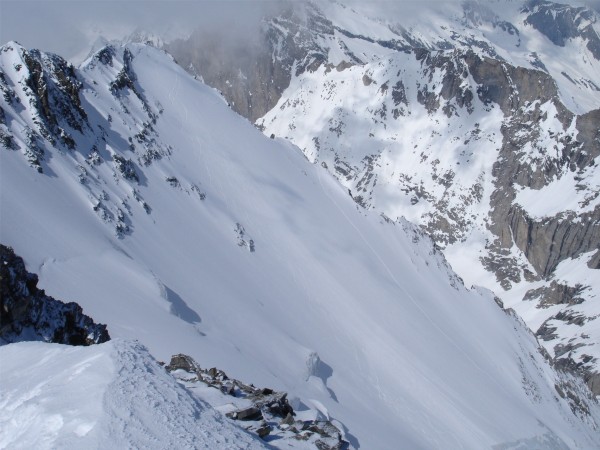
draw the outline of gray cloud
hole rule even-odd
[[[137,28],[170,38],[181,37],[190,33],[195,29],[215,27],[224,35],[223,30],[233,40],[253,36],[262,16],[295,2],[291,0],[84,0],[0,0],[0,44],[15,39],[28,48],[36,48],[57,53],[69,59],[77,60],[85,56],[99,35],[109,39],[123,39]],[[436,0],[406,0],[389,2],[390,8],[415,7],[424,3],[435,4]],[[600,0],[561,0],[566,3],[587,4],[600,12]],[[348,3],[369,6],[366,0],[343,0]]]
[[[103,0],[0,0],[0,42],[4,43],[11,40],[19,41],[24,46],[58,53],[67,58],[75,58],[88,50],[99,35],[109,39],[120,39],[139,29],[170,37],[174,37],[191,32],[195,28],[217,27],[230,29],[232,34],[242,37],[245,32],[249,32],[258,25],[264,14],[281,6],[284,1],[246,0],[203,0],[199,1],[185,0],[130,0],[124,1]]]
[[[600,12],[600,0],[592,0],[585,3],[591,8],[598,12]]]

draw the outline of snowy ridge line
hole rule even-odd
[[[3,388],[0,394],[0,448],[24,449],[85,448],[143,448],[159,450],[167,448],[199,448],[254,449],[268,448],[262,442],[228,420],[206,403],[192,395],[161,367],[140,343],[116,339],[103,344],[87,347],[79,347],[33,342],[21,342],[0,347],[0,353],[3,363],[0,367]]]

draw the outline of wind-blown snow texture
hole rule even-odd
[[[30,271],[39,273],[41,287],[58,298],[75,298],[94,319],[108,324],[112,338],[137,338],[160,360],[180,351],[245,381],[289,392],[296,411],[309,404],[345,424],[347,439],[358,449],[418,448],[509,448],[532,444],[553,448],[589,448],[599,446],[600,409],[580,380],[553,370],[539,351],[537,341],[520,320],[498,307],[489,291],[468,291],[429,239],[410,223],[364,212],[323,168],[309,163],[298,148],[280,139],[270,140],[229,109],[225,101],[212,90],[192,78],[161,50],[141,45],[101,49],[77,70],[61,66],[58,57],[28,51],[13,42],[0,49],[4,94],[2,98],[4,148],[0,149],[1,241],[23,257]],[[34,360],[42,349],[34,344],[9,345],[0,351],[18,353],[30,348]],[[123,348],[127,360],[137,355]],[[105,355],[99,346],[88,351]],[[120,440],[119,427],[110,432]],[[184,402],[192,413],[197,406]]]
[[[100,449],[141,448],[150,449],[187,448],[257,449],[266,448],[258,438],[254,438],[203,402],[195,398],[158,364],[140,343],[117,340],[112,342],[85,348],[30,342],[23,342],[0,347],[2,390],[0,394],[0,448],[23,449],[54,449],[59,448]]]

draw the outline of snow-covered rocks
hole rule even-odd
[[[178,354],[173,356],[169,364],[164,367],[181,383],[188,388],[192,394],[204,400],[231,419],[242,422],[241,426],[257,435],[276,448],[316,448],[322,450],[339,450],[352,448],[348,442],[343,439],[344,434],[343,425],[324,416],[316,408],[309,408],[297,414],[287,399],[287,393],[275,391],[269,388],[258,388],[229,377],[222,371],[215,368],[202,369],[197,362],[187,355]],[[335,427],[334,422],[338,424],[339,428]]]
[[[3,67],[0,83],[6,102],[14,107],[18,105],[27,108],[29,116],[36,130],[43,138],[64,149],[74,149],[73,131],[81,132],[87,125],[87,115],[81,103],[80,93],[83,86],[75,74],[75,68],[57,55],[42,53],[36,50],[28,51],[14,41],[0,47],[0,57]],[[35,153],[35,147],[30,143],[31,151]],[[0,125],[7,125],[1,121]]]

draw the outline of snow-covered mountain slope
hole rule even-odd
[[[250,63],[233,55],[217,67],[207,63],[220,38],[212,36],[209,46],[200,31],[186,41],[177,41],[166,46],[182,65],[222,91],[235,109],[257,123],[267,135],[287,138],[300,147],[310,161],[321,165],[340,180],[358,204],[393,218],[402,217],[420,225],[431,235],[467,285],[485,285],[518,311],[559,363],[583,373],[590,386],[600,394],[600,303],[597,283],[600,253],[600,77],[600,44],[598,15],[590,9],[542,1],[411,3],[325,1],[299,4],[276,17],[267,18],[259,45],[249,46],[248,53],[258,55]]]
[[[323,167],[309,163],[299,149],[282,139],[269,139],[229,109],[222,97],[187,74],[165,52],[142,45],[103,48],[76,70],[59,58],[9,43],[0,49],[2,76],[2,148],[0,152],[0,241],[15,248],[49,294],[65,300],[77,300],[94,319],[107,324],[112,337],[137,338],[160,360],[180,351],[247,382],[288,392],[296,412],[314,409],[343,423],[345,435],[354,448],[475,448],[533,446],[556,448],[591,448],[599,446],[600,407],[580,380],[552,367],[539,350],[537,340],[513,314],[498,307],[490,291],[466,289],[434,245],[415,225],[362,210]]]
[[[0,448],[23,449],[46,449],[67,448],[90,449],[142,448],[151,449],[186,448],[260,449],[265,448],[263,443],[232,423],[205,403],[193,396],[159,365],[141,344],[129,341],[117,340],[88,347],[72,347],[63,345],[32,342],[21,342],[0,347],[2,389],[0,395]]]
[[[470,50],[478,55],[528,69],[542,70],[557,82],[561,99],[573,112],[582,113],[598,108],[600,101],[600,87],[597,75],[600,70],[600,44],[598,18],[592,10],[543,0],[523,1],[473,1],[420,4],[416,3],[400,4],[390,6],[375,2],[340,2],[334,1],[315,2],[316,6],[331,23],[334,29],[333,35],[325,37],[321,44],[327,52],[328,61],[337,66],[341,61],[363,63],[372,62],[393,51],[419,48],[431,51],[441,51],[453,49]]]

